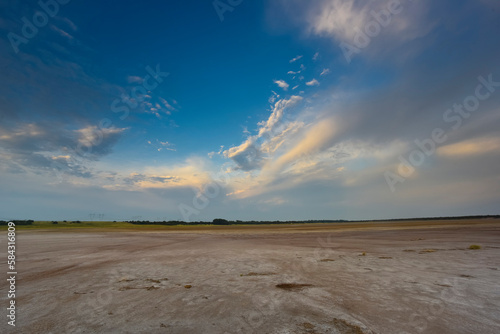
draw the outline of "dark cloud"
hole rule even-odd
[[[148,182],[159,183],[170,183],[175,182],[173,183],[180,181],[180,178],[175,176],[150,176],[143,174],[134,174],[124,178],[123,179],[123,183],[129,185],[133,185],[139,182],[150,181]]]
[[[253,144],[250,144],[244,148],[240,149],[237,153],[232,154],[230,158],[236,163],[235,169],[237,170],[250,171],[258,169],[263,166],[264,160],[264,156],[260,149]]]
[[[113,147],[119,139],[125,129],[110,128],[106,129],[100,129],[91,126],[77,130],[69,130],[58,124],[44,122],[36,124],[32,123],[15,124],[11,126],[0,125],[0,152],[2,168],[8,172],[17,172],[30,171],[36,173],[51,172],[68,174],[81,177],[91,177],[92,173],[89,164],[112,152]]]

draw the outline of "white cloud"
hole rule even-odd
[[[271,114],[267,120],[258,123],[259,127],[258,134],[247,138],[241,145],[227,149],[223,153],[225,157],[233,160],[236,164],[236,170],[250,171],[261,168],[265,161],[265,153],[271,150],[269,146],[263,151],[263,142],[272,141],[274,137],[279,136],[282,132],[286,131],[286,125],[284,128],[283,123],[284,113],[286,109],[294,108],[303,98],[295,95],[287,99],[279,99],[274,105]],[[276,142],[273,146],[277,146]]]
[[[273,94],[269,97],[268,102],[272,104],[278,99],[280,98],[280,95],[278,94],[274,91],[272,91]]]
[[[290,60],[290,63],[293,63],[301,59],[302,58],[304,57],[301,55],[298,56]]]
[[[321,72],[321,74],[319,75],[323,76],[329,74],[331,72],[330,69],[326,68]]]
[[[266,200],[262,200],[258,202],[265,205],[274,206],[279,206],[284,204],[288,201],[280,197],[276,197]]]
[[[167,100],[160,97],[159,98],[159,99],[166,108],[172,111],[175,111],[176,110]],[[175,100],[172,102],[176,103]]]
[[[364,3],[360,6],[356,6],[356,2],[343,0],[318,1],[319,6],[312,13],[308,19],[311,31],[316,34],[321,35],[332,35],[341,40],[352,40],[354,37],[356,27],[363,27],[368,22],[369,2]]]
[[[142,84],[143,80],[144,79],[138,76],[128,76],[127,78],[127,82],[131,84],[134,83]]]
[[[209,158],[211,159],[216,155],[223,155],[224,149],[224,145],[221,145],[219,151],[217,152],[213,151],[213,152],[208,153]]]
[[[66,18],[63,18],[63,20],[73,31],[77,31],[78,29],[78,27],[70,20]]]
[[[59,28],[53,25],[51,25],[51,28],[62,36],[68,38],[68,39],[72,40],[75,38],[67,32],[62,29]]]
[[[78,143],[84,146],[89,145],[95,146],[99,146],[104,140],[110,137],[114,137],[122,133],[127,129],[123,128],[99,128],[96,126],[88,126],[86,127],[75,131],[78,135]]]
[[[281,120],[283,116],[285,109],[293,107],[304,99],[300,96],[293,95],[289,100],[284,99],[277,101],[273,109],[272,113],[266,122],[261,122],[258,124],[262,127],[259,130],[259,136],[263,136],[266,133],[271,132],[274,128]]]
[[[277,132],[261,146],[260,151],[265,153],[266,158],[262,160],[257,173],[248,174],[243,177],[233,176],[232,185],[234,189],[232,196],[238,198],[244,198],[275,191],[283,191],[307,180],[330,177],[332,173],[338,173],[337,168],[331,168],[327,174],[326,165],[338,164],[340,159],[332,159],[329,154],[325,154],[324,150],[331,146],[332,139],[337,135],[338,129],[333,119],[323,119],[307,123],[301,122],[292,122],[287,124],[282,131]]]
[[[306,83],[307,86],[318,86],[321,84],[315,79],[312,80]]]
[[[487,137],[485,138],[476,138],[467,140],[460,142],[447,145],[439,147],[437,150],[438,155],[449,157],[462,157],[469,158],[472,156],[477,156],[487,154],[494,154],[500,152],[500,137]]]
[[[356,46],[359,39],[360,31],[365,31],[373,26],[378,26],[376,36],[370,35],[369,48],[365,45],[359,49],[368,50],[367,54],[373,55],[378,53],[386,55],[387,49],[397,47],[425,36],[437,26],[438,21],[429,19],[428,15],[430,0],[410,1],[400,1],[396,9],[382,25],[378,22],[382,19],[376,14],[382,11],[388,11],[389,5],[397,2],[391,0],[375,1],[329,0],[312,1],[305,3],[299,0],[291,0],[282,2],[284,6],[298,8],[297,12],[292,13],[291,17],[296,17],[300,23],[305,25],[304,30],[309,34],[333,39],[335,44],[347,43]],[[411,50],[405,50],[408,55],[417,52],[418,46],[412,46]]]
[[[319,52],[316,52],[313,57],[313,59],[312,57],[313,61],[316,61],[319,57],[320,53],[319,55]]]
[[[166,141],[163,142],[157,139],[155,143],[154,144],[150,141],[148,141],[148,144],[152,145],[158,152],[161,152],[163,150],[171,151],[175,152],[176,150],[173,144]]]
[[[288,91],[289,86],[290,85],[283,80],[274,80],[274,83],[278,85],[278,86],[286,91],[287,89]]]

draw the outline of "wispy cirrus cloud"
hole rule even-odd
[[[271,114],[267,120],[259,123],[258,133],[256,135],[250,136],[240,145],[235,147],[230,148],[224,151],[224,156],[232,160],[236,165],[235,169],[240,170],[249,171],[259,169],[267,158],[265,153],[262,149],[266,142],[272,141],[272,139],[281,133],[285,132],[286,128],[283,123],[285,111],[294,107],[304,99],[302,97],[293,95],[288,99],[280,99],[273,104]]]
[[[295,57],[288,62],[293,63],[303,58],[303,55],[299,55]]]
[[[68,38],[69,40],[73,40],[74,38],[73,36],[64,30],[55,26],[56,25],[51,25],[51,28],[62,36]]]
[[[175,145],[167,141],[161,141],[157,139],[153,142],[151,140],[147,141],[147,143],[155,148],[158,152],[165,151],[171,151],[176,152]]]

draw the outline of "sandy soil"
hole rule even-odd
[[[500,220],[481,220],[475,221],[381,223],[364,223],[250,227],[184,228],[143,232],[86,230],[44,231],[18,231],[17,327],[6,326],[7,284],[0,285],[0,296],[3,313],[0,332],[27,333],[369,333],[500,333]],[[2,249],[2,268],[6,268],[6,246]],[[471,244],[481,245],[481,250],[468,250]],[[5,232],[1,239],[5,246]]]

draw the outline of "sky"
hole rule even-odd
[[[125,1],[116,2],[66,0],[0,1],[0,219],[71,220],[164,220],[209,221],[215,218],[243,220],[373,219],[500,214],[500,2],[496,0],[382,0],[374,1],[318,0],[239,0]]]

